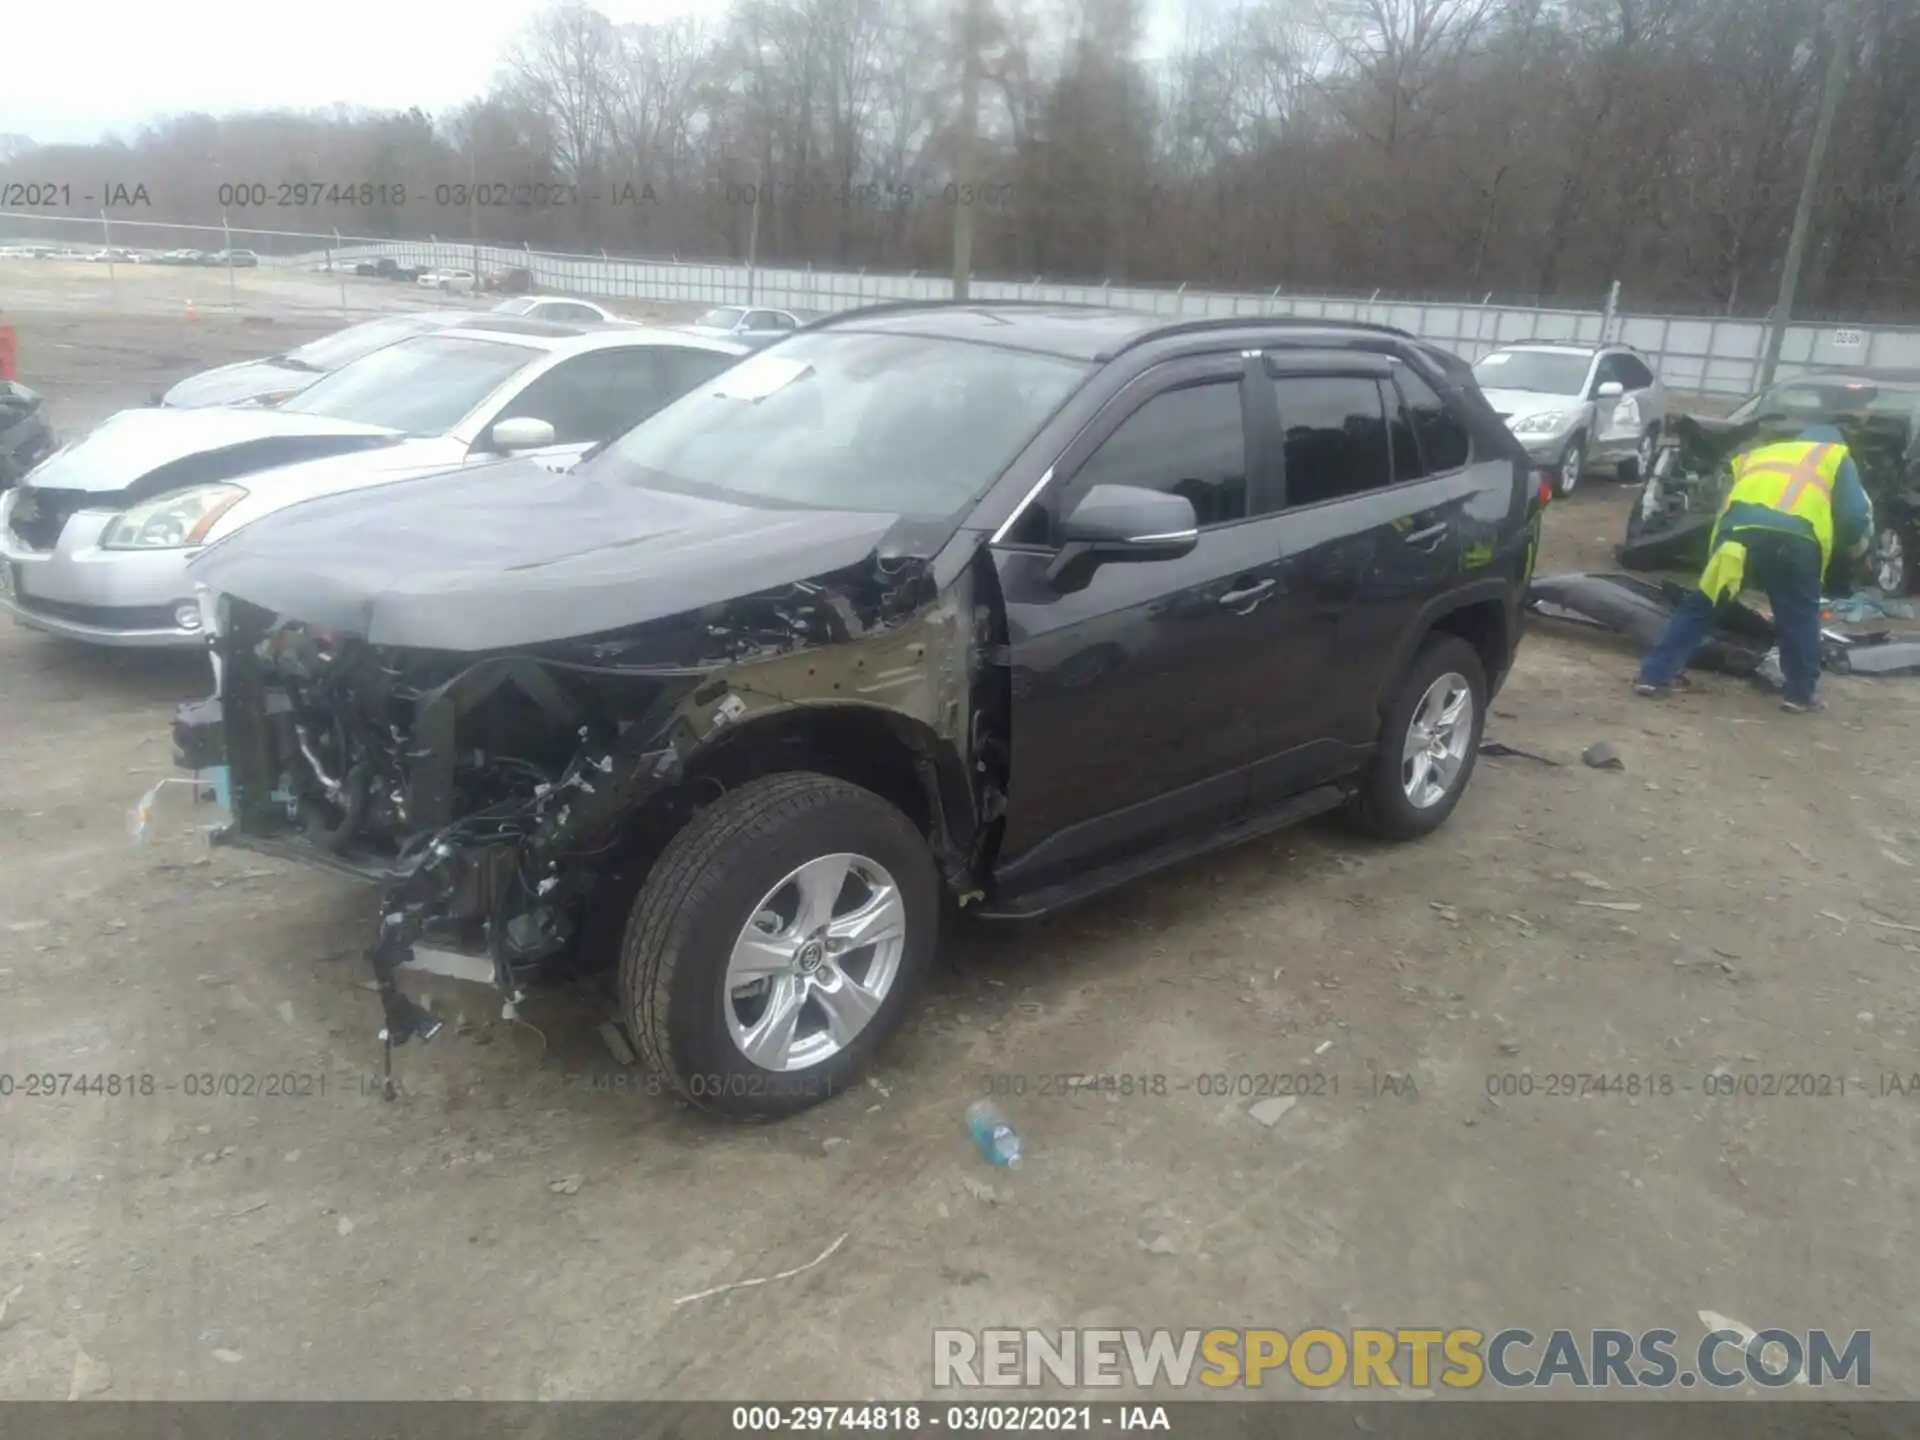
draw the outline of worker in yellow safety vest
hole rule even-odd
[[[1865,553],[1873,529],[1871,505],[1841,433],[1825,425],[1802,429],[1796,438],[1763,444],[1734,458],[1733,482],[1713,533],[1709,558],[1698,587],[1681,602],[1653,649],[1644,657],[1634,689],[1643,696],[1658,696],[1672,687],[1706,636],[1718,608],[1748,588],[1763,590],[1771,602],[1785,684],[1783,708],[1794,714],[1823,708],[1815,693],[1821,666],[1820,613],[1822,582],[1837,547],[1852,558]]]

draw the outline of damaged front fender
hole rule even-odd
[[[823,768],[874,786],[919,821],[949,885],[963,895],[975,887],[986,806],[974,763],[979,654],[973,566],[937,590],[925,558],[872,555],[856,566],[610,633],[509,652],[476,655],[371,644],[353,633],[315,628],[230,596],[223,601],[219,646],[224,692],[216,713],[231,774],[234,821],[222,841],[302,857],[378,881],[383,889],[378,936],[367,952],[385,1006],[387,1045],[430,1034],[435,1022],[400,993],[395,977],[428,934],[488,958],[494,983],[512,1009],[530,971],[578,948],[592,914],[698,806],[756,771]],[[208,759],[204,733],[194,755]]]

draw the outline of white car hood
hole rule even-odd
[[[1516,420],[1534,414],[1554,412],[1564,413],[1580,410],[1587,402],[1577,395],[1556,395],[1537,391],[1492,389],[1482,386],[1482,393],[1495,411]]]
[[[443,470],[460,468],[468,458],[467,446],[445,436],[407,440],[377,451],[332,456],[261,471],[237,481],[249,492],[247,498],[225,513],[209,533],[209,544],[263,516],[307,500],[413,478]]]
[[[356,451],[364,461],[367,451],[402,445],[400,431],[267,409],[209,408],[146,408],[119,412],[84,437],[50,456],[22,482],[27,486],[114,495],[136,487],[149,495],[189,485],[243,477],[293,461],[303,461],[327,452]]]

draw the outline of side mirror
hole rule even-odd
[[[494,449],[507,454],[550,446],[555,443],[555,431],[552,423],[533,417],[516,417],[497,422],[491,429],[491,441]]]
[[[1595,393],[1597,398],[1604,399],[1611,399],[1620,397],[1625,393],[1623,383],[1616,381],[1607,381],[1599,385]]]
[[[1098,563],[1111,561],[1136,562],[1177,558],[1191,552],[1197,544],[1199,524],[1191,501],[1180,495],[1133,486],[1097,485],[1091,488],[1061,523],[1061,548],[1047,569],[1048,581],[1058,581],[1070,571],[1087,573]]]

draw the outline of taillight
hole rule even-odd
[[[1541,475],[1538,482],[1537,497],[1539,503],[1542,508],[1550,504],[1554,496],[1554,486],[1552,480],[1545,475]]]

